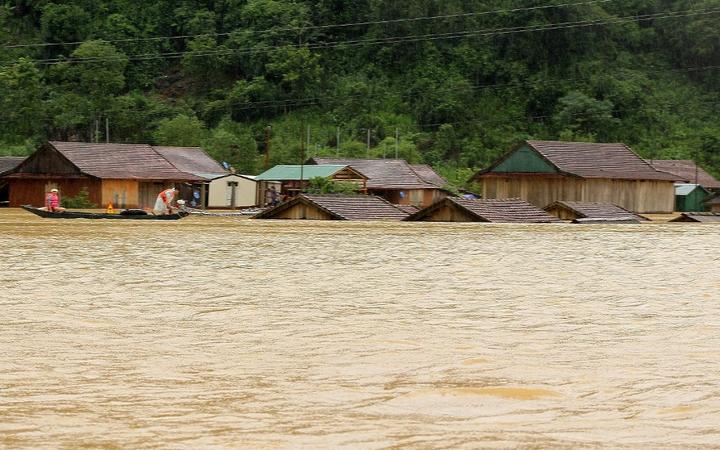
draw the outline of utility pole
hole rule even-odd
[[[340,149],[340,127],[336,127],[336,157],[339,157]]]
[[[110,143],[110,136],[109,119],[107,116],[105,119],[105,133],[106,143]]]
[[[370,148],[371,130],[369,127],[367,130],[367,143],[366,158],[369,158]]]
[[[399,128],[396,128],[395,147],[395,159],[398,159],[399,147]]]
[[[303,190],[304,165],[305,153],[305,149],[304,145],[305,143],[302,134],[302,125],[301,128],[300,151],[301,155],[300,168],[300,176],[299,193],[302,194]],[[309,132],[309,126],[308,128],[308,134]]]
[[[310,125],[308,125],[307,130],[307,139],[306,148],[309,150],[311,146],[311,130]]]
[[[264,136],[265,146],[264,165],[264,169],[267,170],[269,169],[270,143],[270,134],[271,128],[270,126],[266,126]]]

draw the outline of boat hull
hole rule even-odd
[[[26,205],[20,207],[27,211],[44,218],[63,219],[106,219],[129,220],[177,220],[187,216],[187,213],[180,212],[180,213],[165,215],[128,215],[118,214],[96,213],[74,211],[52,212]]]

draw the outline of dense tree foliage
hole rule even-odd
[[[549,1],[413,0],[402,2],[383,0],[75,0],[5,0],[0,8],[0,154],[27,152],[44,139],[104,140],[106,120],[112,141],[204,146],[212,155],[243,172],[255,173],[264,167],[265,128],[271,126],[269,163],[294,163],[313,155],[396,157],[432,164],[452,179],[462,180],[473,169],[487,164],[519,140],[527,138],[626,142],[647,158],[694,158],[720,176],[720,12],[717,0],[553,0]]]

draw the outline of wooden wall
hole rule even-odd
[[[559,206],[555,206],[547,210],[548,213],[562,220],[567,220],[571,221],[577,219],[578,215],[572,211],[564,207]]]
[[[124,180],[104,179],[102,182],[102,200],[99,206],[104,208],[111,202],[115,208],[137,208],[141,207],[139,200],[139,182],[136,180]]]
[[[90,201],[95,202],[99,207],[101,204],[101,184],[99,180],[88,178],[12,178],[8,180],[10,207],[18,207],[22,205],[44,206],[45,202],[45,195],[50,189],[55,188],[59,189],[60,198],[76,196],[83,188],[87,189]]]
[[[471,215],[449,202],[445,202],[445,204],[422,218],[422,221],[431,222],[478,222],[477,218]]]
[[[539,175],[517,174],[507,175],[485,174],[480,179],[484,193],[484,198],[521,198],[536,206],[543,208],[557,200],[613,203],[636,213],[671,213],[674,208],[674,183],[670,181],[598,179],[584,179],[559,175]]]
[[[308,220],[333,220],[333,217],[329,214],[313,206],[305,204],[301,202],[271,217],[274,219]]]
[[[368,193],[372,195],[376,195],[386,199],[389,203],[400,205],[414,205],[420,207],[426,207],[447,196],[446,193],[439,189],[417,189],[415,190],[372,190]],[[405,194],[402,197],[400,194],[401,192]]]

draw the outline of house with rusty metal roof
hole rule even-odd
[[[0,157],[0,176],[5,173],[9,172],[16,167],[23,161],[24,161],[25,157],[5,156]],[[9,206],[9,188],[7,180],[0,179],[0,206]]]
[[[674,219],[670,220],[670,222],[688,222],[711,223],[720,224],[720,212],[687,212],[680,215],[680,216]]]
[[[9,184],[9,205],[15,207],[25,204],[42,204],[46,192],[53,188],[59,189],[62,197],[75,196],[84,190],[92,202],[100,207],[112,203],[115,207],[124,208],[151,207],[154,203],[157,195],[163,188],[184,183],[204,182],[203,178],[175,166],[153,147],[146,144],[91,143],[50,141],[43,145],[34,153],[0,178]]]
[[[379,221],[399,221],[408,216],[406,212],[382,198],[370,195],[356,195],[352,196],[336,195],[317,195],[301,194],[273,208],[264,211],[253,217],[259,219],[323,220]]]
[[[546,212],[562,220],[572,221],[576,223],[603,222],[630,223],[638,223],[650,220],[645,217],[634,213],[614,204],[593,202],[558,201],[544,208]]]
[[[382,197],[394,204],[404,205],[427,206],[447,195],[447,191],[443,187],[447,182],[428,165],[410,165],[406,161],[397,159],[367,159],[345,158],[330,158],[316,157],[310,159],[308,163],[317,165],[334,164],[349,165],[368,177],[367,186],[368,193]]]
[[[481,222],[504,223],[553,223],[560,222],[560,220],[537,207],[519,198],[505,199],[469,199],[454,197],[447,197],[403,219],[407,221],[450,222]]]
[[[520,197],[541,208],[557,201],[573,201],[611,203],[636,213],[669,213],[673,211],[675,198],[674,183],[681,180],[678,176],[660,171],[632,151],[627,145],[619,143],[596,143],[528,140],[518,145],[497,160],[489,167],[476,173],[471,179],[482,186],[484,198],[499,198]]]
[[[658,170],[678,176],[682,183],[694,184],[698,184],[710,191],[720,191],[720,182],[692,160],[649,160],[649,163]]]

